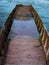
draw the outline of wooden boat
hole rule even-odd
[[[47,31],[45,29],[43,25],[42,21],[39,16],[38,13],[35,11],[35,9],[30,5],[29,6],[24,6],[24,5],[17,5],[11,13],[5,23],[3,29],[1,30],[1,33],[0,33],[0,57],[2,57],[3,60],[3,57],[4,57],[9,54],[6,54],[8,50],[9,42],[10,39],[8,39],[8,37],[11,30],[11,27],[13,23],[13,21],[15,18],[16,20],[29,20],[32,18],[34,19],[39,33],[39,40],[40,42],[39,42],[42,46],[43,47],[43,52],[44,52],[45,61],[44,62],[45,62],[45,64],[44,65],[46,65],[49,64],[49,37]],[[35,64],[35,65],[38,65],[38,63]],[[39,62],[39,61],[36,61],[36,62]],[[29,32],[27,32],[28,34]],[[28,41],[30,41],[27,39]],[[13,43],[13,41],[11,43]],[[39,47],[41,46],[39,45]],[[41,64],[39,63],[39,65]],[[7,65],[6,63],[5,65]],[[17,29],[15,30],[16,31]],[[24,39],[22,41],[24,40]],[[46,64],[46,63],[48,63]],[[17,34],[16,35],[17,35]],[[16,40],[17,41],[17,40]],[[36,40],[35,40],[36,41]],[[15,42],[15,41],[14,41]],[[20,42],[19,42],[20,43]],[[33,42],[32,42],[33,43]],[[35,42],[36,43],[36,42]],[[38,46],[37,46],[38,47]],[[36,54],[35,54],[36,55]],[[39,57],[40,58],[40,57]],[[43,61],[43,60],[42,60]],[[5,61],[4,61],[5,62]],[[2,63],[2,62],[1,62]],[[4,63],[3,64],[4,64]],[[25,64],[25,63],[24,63]],[[9,65],[10,65],[10,64]]]

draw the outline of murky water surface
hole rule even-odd
[[[39,1],[35,0],[22,0],[24,1],[20,0],[19,1],[17,0],[0,0],[0,31],[4,25],[5,22],[9,15],[16,5],[21,3],[22,4],[27,5],[32,4],[33,7],[34,5],[34,7],[40,16],[42,20],[47,31],[49,34],[49,0],[37,0]]]

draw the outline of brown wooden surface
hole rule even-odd
[[[17,6],[14,17],[16,19],[24,20],[29,19],[32,17],[31,11],[31,7],[29,6]]]
[[[5,65],[46,65],[45,59],[42,47],[38,45],[40,44],[38,40],[39,39],[34,39],[30,37],[21,36],[19,37],[14,38],[9,41],[9,45],[7,57]]]

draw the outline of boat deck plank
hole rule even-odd
[[[34,39],[30,37],[27,37],[27,36],[25,37],[25,36],[21,36],[19,37],[19,36],[14,38],[9,41],[9,48],[8,48],[7,59],[6,59],[6,62],[5,65],[46,65],[46,62],[45,62],[45,57],[44,57],[43,49],[42,49],[42,46],[39,46],[40,43],[39,42],[38,39]],[[39,47],[38,46],[39,46]]]
[[[14,18],[20,20],[18,19],[23,20],[31,19],[32,15],[31,11],[31,7],[29,6],[17,6],[15,13]]]

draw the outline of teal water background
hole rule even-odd
[[[20,0],[19,1],[17,0],[0,0],[0,31],[4,25],[5,22],[9,15],[17,4],[19,4],[30,5],[31,4],[33,6],[40,16],[42,20],[47,31],[49,34],[49,0],[22,0],[24,1]]]

